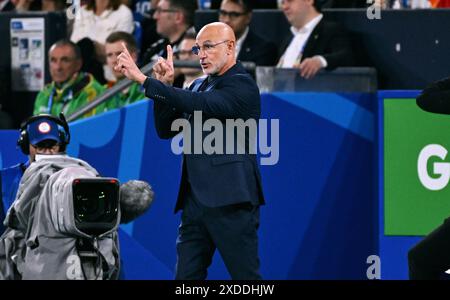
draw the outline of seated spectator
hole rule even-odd
[[[192,48],[196,42],[196,32],[192,29],[187,31],[183,39],[180,44],[179,50],[176,54],[179,60],[188,61],[198,62],[198,56],[192,53]],[[184,81],[182,87],[186,90],[194,81],[194,80],[202,76],[203,76],[203,71],[199,67],[198,69],[194,68],[180,68],[180,72],[184,75]]]
[[[142,30],[141,45],[140,49],[147,49],[156,42],[162,38],[157,32],[156,27],[156,20],[152,17],[159,2],[159,0],[150,0],[150,8],[146,13],[142,13],[141,24]],[[143,57],[141,56],[140,60]]]
[[[194,22],[194,15],[197,8],[197,0],[160,0],[157,5],[153,17],[156,21],[156,32],[163,37],[148,48],[143,55],[142,63],[146,64],[160,57],[167,57],[166,47],[169,43],[172,47],[174,52],[179,51],[179,46],[187,30],[193,26]],[[179,70],[176,70],[174,86],[177,87],[182,87],[184,79],[182,74],[180,75]]]
[[[350,66],[354,64],[350,41],[343,28],[336,23],[324,20],[322,14],[320,13],[323,0],[303,1],[305,0],[282,0],[282,9],[288,21],[291,25],[291,32],[282,45],[282,56],[279,61],[277,66],[283,68],[299,68],[301,76],[307,79],[312,78],[319,70],[324,69],[330,70],[342,66]]]
[[[122,43],[124,43],[136,63],[138,55],[137,43],[132,35],[126,32],[114,32],[107,37],[105,47],[107,64],[112,70],[116,80],[110,81],[106,84],[106,88],[110,88],[116,84],[117,82],[125,77],[121,72],[114,71],[117,61],[117,56],[122,52],[123,48]],[[145,99],[145,97],[142,86],[133,81],[132,85],[127,88],[114,97],[99,105],[96,109],[96,114],[125,106],[140,100]]]
[[[252,8],[251,0],[223,0],[220,7],[219,14],[219,21],[228,24],[233,30],[236,37],[236,50],[237,60],[248,62],[253,62],[257,65],[266,66],[272,66],[277,63],[278,55],[275,44],[267,41],[252,31],[249,27],[252,16]]]
[[[113,32],[122,31],[132,33],[134,26],[132,12],[126,5],[121,4],[120,0],[88,0],[87,5],[81,6],[79,18],[75,18],[72,35],[70,39],[75,43],[81,42],[80,47],[90,47],[86,41],[80,42],[84,39],[90,40],[95,51],[96,60],[102,64],[106,80],[114,80],[114,77],[110,70],[105,63],[106,61],[104,46],[107,36]],[[83,56],[86,65],[89,60],[87,57]],[[83,51],[87,56],[92,51]],[[83,70],[90,71],[88,68]],[[95,75],[97,79],[97,74],[93,74]]]
[[[146,64],[153,60],[157,59],[159,56],[166,57],[166,47],[169,43],[175,52],[177,51],[186,31],[194,25],[194,15],[197,8],[197,0],[160,0],[158,3],[154,11],[153,17],[156,21],[156,32],[164,38],[157,41],[144,51],[142,60],[143,64]]]
[[[42,91],[38,93],[34,106],[34,115],[43,113],[57,115],[62,112],[66,115],[70,115],[85,105],[93,100],[104,91],[104,88],[96,81],[92,75],[88,73],[80,72],[82,61],[80,50],[77,45],[67,40],[61,40],[52,45],[49,51],[49,66],[52,82],[46,85]],[[95,114],[95,110],[82,116],[87,117]]]

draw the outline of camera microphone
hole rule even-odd
[[[146,212],[152,204],[154,196],[154,192],[151,187],[147,182],[139,180],[130,180],[120,186],[120,203],[121,219],[120,223],[124,224],[128,223],[132,221]]]

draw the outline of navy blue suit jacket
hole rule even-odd
[[[155,126],[159,137],[166,139],[175,136],[178,132],[171,131],[171,124],[175,119],[184,118],[188,120],[191,125],[191,133],[192,141],[195,141],[193,111],[202,111],[203,124],[209,118],[219,119],[224,129],[226,119],[241,119],[245,120],[254,119],[257,123],[260,116],[260,95],[257,85],[241,64],[237,63],[221,76],[210,76],[206,90],[199,92],[180,89],[168,86],[155,79],[147,78],[144,84],[146,96],[154,100],[154,110]],[[255,154],[246,153],[242,154],[206,154],[202,150],[202,154],[184,154],[183,158],[182,177],[175,212],[182,209],[189,185],[194,196],[199,202],[208,207],[218,207],[233,204],[247,202],[257,205],[264,203],[260,174]],[[225,129],[223,139],[224,150],[226,148]],[[210,133],[202,132],[202,141]],[[199,85],[198,80],[192,84],[191,89]],[[249,139],[247,134],[245,141],[248,147]],[[237,138],[235,134],[234,139],[234,145],[237,145]]]

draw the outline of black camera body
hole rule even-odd
[[[98,236],[111,230],[118,226],[120,219],[120,182],[114,178],[78,178],[73,180],[72,185],[73,202],[75,225],[78,230],[86,234],[93,236]]]

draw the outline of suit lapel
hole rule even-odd
[[[248,53],[249,53],[255,50],[251,48],[252,42],[253,34],[249,29],[247,36],[242,45],[238,56],[238,60],[243,61],[247,61]]]
[[[315,55],[315,51],[317,47],[317,43],[320,37],[320,35],[322,31],[323,19],[316,25],[316,26],[309,37],[303,52],[302,60],[308,57],[311,57],[314,52]]]

